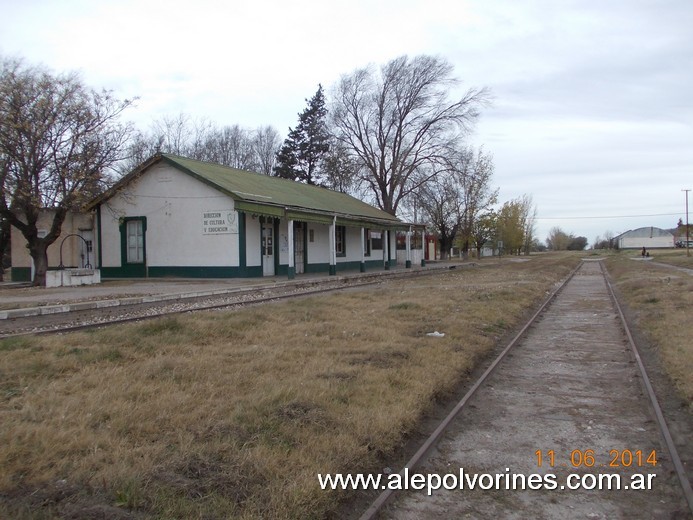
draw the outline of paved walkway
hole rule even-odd
[[[232,293],[256,288],[279,287],[290,285],[310,284],[343,279],[402,273],[410,271],[445,269],[450,268],[449,264],[428,264],[424,269],[416,265],[409,270],[399,266],[386,271],[371,270],[364,273],[356,271],[348,271],[332,276],[324,274],[302,274],[290,281],[284,276],[257,278],[194,279],[151,278],[147,279],[106,280],[100,284],[69,287],[48,288],[32,287],[25,284],[7,283],[0,283],[0,320],[20,317],[41,315],[123,305],[161,301],[182,298],[200,297]]]

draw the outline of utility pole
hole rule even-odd
[[[688,192],[692,191],[689,189],[683,189],[681,190],[685,192],[686,210],[686,242],[687,256],[690,257],[690,249],[689,245],[690,239],[689,231],[688,204]]]

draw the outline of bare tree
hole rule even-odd
[[[474,240],[475,226],[482,213],[487,212],[496,203],[499,190],[492,188],[491,184],[494,168],[492,156],[481,149],[476,153],[471,147],[457,154],[453,155],[454,159],[451,165],[452,170],[459,180],[463,211],[461,216],[460,233],[462,240],[462,250],[465,257],[469,254],[470,243]]]
[[[268,125],[256,128],[252,141],[252,146],[257,160],[258,172],[267,175],[271,175],[276,161],[276,155],[281,146],[281,139],[279,134],[274,127]]]
[[[252,170],[256,169],[257,163],[251,135],[250,131],[237,125],[233,125],[213,130],[209,132],[207,138],[200,147],[199,152],[199,159],[221,164],[235,168],[247,170]]]
[[[336,191],[347,193],[360,198],[360,185],[356,174],[358,167],[353,158],[343,146],[341,143],[332,138],[327,152],[323,160],[322,168],[323,180],[323,186]]]
[[[155,153],[170,153],[204,161],[212,162],[235,168],[266,173],[269,164],[271,165],[279,145],[280,138],[277,132],[270,126],[259,128],[254,131],[235,125],[220,127],[205,119],[194,119],[184,113],[174,117],[164,117],[153,122],[149,133],[138,132],[129,144],[127,158],[121,166],[121,172],[125,173],[131,170]]]
[[[430,179],[427,183],[420,185],[416,195],[419,208],[423,211],[427,222],[437,234],[440,242],[441,260],[446,258],[461,225],[463,220],[463,198],[461,192],[462,188],[457,175],[441,175]]]
[[[599,236],[596,237],[594,243],[592,247],[595,249],[611,249],[613,246],[612,241],[614,236],[612,231],[606,231],[603,239]]]
[[[152,129],[153,142],[157,143],[157,151],[161,151],[182,156],[190,153],[192,147],[190,145],[190,136],[196,134],[195,128],[196,124],[189,115],[182,113],[176,116],[165,116],[153,122]]]
[[[449,151],[457,147],[460,137],[469,131],[479,114],[479,108],[489,99],[486,89],[469,89],[460,99],[449,101],[449,89],[458,84],[452,75],[453,67],[441,58],[422,55],[410,59],[406,55],[392,60],[377,71],[368,67],[343,76],[335,87],[330,112],[332,132],[357,163],[359,177],[369,188],[380,208],[394,215],[401,201],[440,172]]]
[[[489,212],[492,205],[496,203],[498,190],[491,187],[493,168],[492,157],[481,150],[476,152],[471,147],[450,151],[445,161],[445,168],[441,170],[437,176],[431,176],[424,172],[423,176],[428,177],[428,181],[420,186],[414,197],[409,197],[406,201],[407,206],[415,205],[423,211],[428,221],[438,234],[441,242],[441,250],[445,253],[451,246],[456,237],[461,236],[463,245],[462,250],[467,257],[471,241],[476,243],[485,232],[483,227],[476,226],[482,215]]]
[[[118,124],[117,120],[123,111],[133,103],[129,100],[119,101],[106,91],[98,92],[84,86],[76,74],[54,75],[44,69],[24,66],[19,60],[3,60],[0,66],[0,156],[4,165],[1,172],[0,195],[0,215],[23,234],[35,267],[34,285],[45,285],[47,266],[47,249],[59,236],[67,212],[78,208],[98,193],[106,179],[107,172],[118,160],[131,130],[129,125]],[[42,237],[37,226],[39,215],[45,210],[51,210],[53,217],[46,234]]]

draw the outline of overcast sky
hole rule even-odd
[[[146,0],[0,0],[0,54],[47,66],[55,72],[79,71],[88,86],[112,89],[121,98],[139,96],[138,104],[126,115],[145,131],[154,119],[183,113],[221,125],[274,126],[284,138],[320,82],[328,91],[341,75],[372,63],[378,65],[402,55],[433,54],[452,63],[462,88],[489,86],[495,99],[493,106],[485,109],[470,142],[493,154],[501,202],[531,194],[537,209],[537,236],[543,241],[552,227],[589,238],[646,226],[672,228],[685,214],[684,188],[693,188],[693,0],[685,0],[243,0],[214,1]]]

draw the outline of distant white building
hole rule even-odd
[[[646,249],[663,248],[674,248],[674,238],[673,234],[665,230],[655,227],[643,227],[634,230],[630,230],[619,235],[612,239],[619,249],[642,249],[644,246]]]

